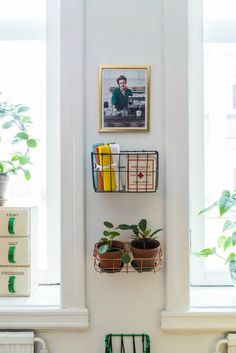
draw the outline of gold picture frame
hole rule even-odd
[[[99,132],[148,132],[150,124],[150,65],[99,65]]]

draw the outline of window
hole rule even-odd
[[[202,31],[202,2],[189,0],[167,0],[164,4],[164,28],[165,88],[165,176],[166,180],[165,189],[165,255],[166,297],[165,308],[161,315],[161,329],[166,332],[196,332],[200,333],[213,332],[218,333],[235,331],[236,306],[234,294],[231,298],[230,307],[226,307],[227,296],[218,296],[218,288],[214,288],[214,292],[210,297],[210,304],[196,307],[191,306],[190,299],[190,273],[189,268],[190,248],[189,219],[193,223],[192,215],[193,209],[189,213],[189,189],[198,185],[203,186],[201,170],[203,159],[195,157],[203,154],[203,147],[198,148],[192,148],[190,156],[189,144],[193,147],[201,140],[203,145],[203,129],[199,123],[199,116],[203,116],[203,79],[199,72],[203,72]],[[202,189],[197,194],[199,198],[190,201],[195,208],[195,215],[204,203],[204,193]],[[191,178],[189,178],[189,155],[195,162],[194,168],[191,164]],[[204,298],[205,288],[199,290],[198,297]],[[217,306],[212,306],[212,300],[217,296]],[[189,128],[196,133],[189,136]],[[188,72],[192,73],[191,78]],[[187,118],[191,115],[192,119]],[[192,227],[192,231],[196,228]]]
[[[235,159],[236,139],[236,133],[235,129],[236,119],[235,93],[236,81],[236,15],[235,2],[230,0],[222,1],[203,0],[204,35],[203,58],[203,67],[204,79],[202,83],[204,97],[200,104],[204,102],[204,123],[199,122],[202,135],[204,135],[204,142],[201,137],[196,143],[195,148],[199,150],[199,143],[204,145],[204,151],[195,158],[201,158],[202,162],[197,162],[199,169],[198,173],[199,179],[191,191],[192,207],[193,205],[191,232],[192,250],[196,251],[201,248],[214,246],[221,231],[224,219],[219,219],[217,210],[213,210],[200,217],[197,216],[198,211],[214,202],[218,198],[221,191],[225,189],[234,190],[236,183],[235,177],[236,165]],[[232,285],[227,267],[221,259],[213,256],[205,259],[191,259],[192,264],[191,279],[193,285]],[[200,197],[193,194],[199,192],[199,183],[202,183]],[[202,67],[198,65],[199,75]]]
[[[61,215],[58,224],[61,235],[61,273],[60,305],[49,306],[44,303],[38,306],[34,303],[26,307],[22,303],[18,306],[0,307],[0,329],[18,329],[22,327],[26,329],[61,330],[83,330],[88,328],[88,311],[86,307],[85,268],[85,222],[84,215],[85,211],[84,202],[84,164],[79,162],[84,159],[84,107],[83,91],[84,83],[83,79],[84,71],[83,53],[84,45],[84,4],[75,0],[60,0],[60,9],[55,1],[47,1],[47,16],[51,15],[55,18],[60,18],[60,31],[56,30],[59,35],[60,49],[57,53],[60,61],[61,84],[56,89],[60,94],[60,120],[57,127],[60,134],[60,141],[61,160],[66,161],[66,165],[61,163],[60,173]],[[52,39],[50,48],[54,51],[56,43]],[[53,106],[58,106],[53,99],[49,102]],[[48,74],[58,76],[51,69]],[[79,92],[81,92],[79,101],[77,97]],[[49,29],[54,32],[55,26]]]
[[[32,160],[34,165],[31,169],[32,178],[27,183],[21,175],[12,177],[8,195],[10,200],[17,200],[17,204],[26,206],[37,205],[39,214],[38,245],[38,252],[39,284],[58,284],[60,280],[60,239],[59,214],[60,210],[59,159],[59,76],[59,17],[51,13],[46,1],[32,0],[17,1],[13,0],[7,2],[0,0],[0,33],[0,47],[1,55],[0,59],[1,95],[0,100],[9,101],[15,104],[22,103],[30,107],[29,113],[34,123],[31,130],[33,136],[37,137],[39,141],[37,149],[32,150]],[[43,297],[40,289],[39,294],[35,296],[35,303],[40,302]],[[52,299],[54,305],[59,303],[59,294]],[[7,138],[8,130],[1,130],[1,136]],[[14,303],[26,303],[22,298],[14,301]],[[59,2],[54,0],[54,10],[59,7]],[[29,301],[32,306],[34,292]],[[1,304],[10,302],[3,299]],[[6,150],[5,144],[2,151]],[[51,29],[55,29],[54,34]]]

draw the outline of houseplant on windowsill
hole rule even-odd
[[[156,238],[157,233],[164,229],[158,229],[154,231],[147,228],[147,219],[141,219],[138,224],[129,225],[125,224],[121,224],[116,228],[123,230],[131,230],[133,233],[131,237],[133,240],[131,241],[130,248],[134,259],[131,263],[134,268],[139,272],[147,271],[151,271],[155,266],[155,260],[161,252],[160,242]]]
[[[216,201],[210,206],[203,210],[199,212],[199,215],[206,212],[211,210],[214,208],[218,208],[220,218],[228,212],[229,218],[224,221],[222,232],[217,239],[217,243],[212,247],[202,249],[197,252],[195,252],[192,254],[201,257],[207,257],[211,255],[214,255],[220,258],[224,261],[224,264],[229,264],[229,269],[233,285],[236,287],[236,222],[235,218],[236,206],[236,192],[231,193],[229,190],[224,190],[221,194],[220,198]]]
[[[7,102],[0,102],[0,119],[4,120],[1,126],[2,129],[12,129],[14,135],[8,138],[11,146],[10,151],[6,156],[4,155],[5,149],[0,147],[0,206],[4,204],[6,200],[5,196],[8,183],[11,175],[16,175],[21,171],[27,181],[32,177],[28,168],[31,163],[30,153],[31,149],[37,147],[37,140],[30,135],[29,131],[29,127],[32,123],[31,117],[27,115],[29,108],[22,104],[14,105]],[[0,144],[3,143],[3,139],[1,139]]]
[[[95,244],[95,256],[98,256],[100,263],[100,267],[102,271],[107,272],[118,272],[121,270],[124,263],[130,263],[130,255],[126,252],[125,245],[122,241],[114,240],[116,238],[121,234],[115,230],[113,224],[109,222],[105,221],[103,225],[107,228],[103,232],[99,242]]]

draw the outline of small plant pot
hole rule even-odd
[[[161,250],[159,241],[155,240],[152,240],[145,243],[145,247],[143,242],[139,240],[134,240],[131,242],[130,249],[131,251],[134,259],[131,263],[134,269],[139,272],[147,272],[152,271],[156,264],[157,259],[158,255]]]
[[[103,272],[113,273],[114,272],[118,272],[122,270],[123,265],[121,261],[121,257],[125,250],[125,246],[123,242],[119,241],[112,241],[112,250],[110,251],[105,252],[104,254],[100,254],[99,251],[99,247],[103,245],[103,243],[101,242],[96,244],[95,251],[96,254],[99,259],[100,263],[100,267]]]
[[[3,206],[7,200],[6,199],[6,194],[7,188],[10,178],[8,175],[1,175],[0,173],[0,206]]]

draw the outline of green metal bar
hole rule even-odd
[[[15,217],[10,217],[8,221],[8,232],[13,235],[15,234],[14,227]]]
[[[145,341],[145,348],[143,352],[144,353],[150,353],[150,336],[146,334],[107,334],[105,338],[105,345],[106,345],[105,349],[105,353],[113,353],[111,346],[110,348],[109,345],[110,337],[144,337]]]
[[[15,259],[14,258],[16,247],[14,246],[10,246],[8,252],[8,259],[9,263],[16,263]]]

